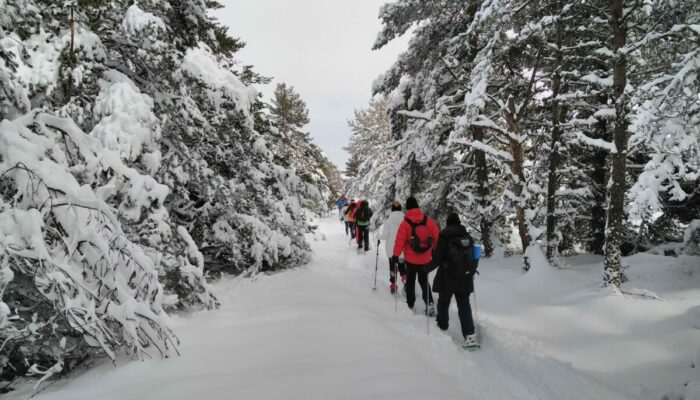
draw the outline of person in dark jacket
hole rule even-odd
[[[373,214],[372,210],[369,208],[369,204],[367,200],[364,200],[359,203],[359,208],[355,214],[355,221],[357,228],[357,235],[358,250],[362,249],[364,243],[364,251],[369,251],[369,231],[370,221]]]
[[[476,345],[475,329],[468,296],[474,291],[473,278],[474,271],[465,266],[465,261],[459,251],[449,247],[455,245],[453,240],[469,240],[473,245],[473,240],[461,223],[459,217],[455,212],[448,216],[445,227],[439,234],[438,246],[433,259],[433,268],[439,268],[435,276],[433,284],[433,291],[439,294],[437,305],[437,323],[441,330],[447,330],[449,322],[449,308],[452,297],[454,296],[457,304],[461,327],[466,346],[472,346]]]

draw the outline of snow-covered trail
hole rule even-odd
[[[471,353],[461,350],[450,336],[458,337],[458,320],[453,310],[449,335],[439,332],[432,321],[428,335],[426,317],[414,314],[401,302],[397,311],[385,283],[388,277],[387,264],[380,250],[380,272],[377,292],[371,291],[375,257],[375,250],[359,255],[349,244],[336,219],[321,220],[321,231],[328,240],[313,241],[314,260],[306,267],[256,279],[253,283],[243,280],[226,280],[216,286],[224,304],[221,310],[174,320],[174,326],[181,341],[181,357],[171,359],[101,365],[73,379],[54,384],[34,398],[49,400],[143,399],[158,400],[197,399],[441,399],[625,399],[622,395],[603,386],[565,364],[540,355],[527,339],[484,323],[480,324],[484,347],[480,351]]]

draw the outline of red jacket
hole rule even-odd
[[[410,245],[410,240],[412,233],[412,229],[408,222],[404,220],[399,227],[393,251],[393,256],[399,256],[403,251],[406,263],[417,265],[426,265],[430,264],[432,257],[432,253],[437,247],[437,243],[439,235],[439,228],[433,219],[427,218],[426,224],[417,226],[416,233],[421,240],[423,247],[427,244],[426,242],[429,235],[433,236],[432,250],[422,253],[418,253],[413,250]],[[420,209],[417,208],[406,211],[405,217],[418,224],[423,220],[424,216]]]

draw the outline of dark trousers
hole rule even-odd
[[[355,222],[348,221],[347,223],[349,227],[350,233],[352,239],[355,239],[356,235],[355,224]]]
[[[352,227],[351,222],[347,221],[344,221],[345,225],[345,229],[346,235],[350,234],[351,230],[352,232]]]
[[[395,263],[393,260],[393,258],[389,258],[390,274],[390,281],[391,283],[395,283],[397,281],[396,270],[398,270],[398,275],[406,275],[406,267],[405,262],[401,262],[399,261]]]
[[[475,334],[474,325],[469,299],[469,293],[454,293],[450,291],[440,292],[437,304],[437,325],[443,330],[447,330],[449,325],[449,308],[452,296],[454,295],[457,304],[459,317],[463,336]]]
[[[364,245],[364,250],[368,251],[369,247],[369,226],[366,226],[358,225],[358,238],[357,242],[358,244],[358,248],[362,248],[363,243]]]
[[[406,286],[405,284],[406,290],[407,304],[409,308],[413,308],[416,299],[415,292],[415,283],[417,279],[422,291],[422,298],[426,305],[433,304],[433,300],[432,295],[428,287],[428,265],[414,265],[406,262],[407,279]]]

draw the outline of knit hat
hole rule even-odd
[[[413,197],[409,197],[406,202],[406,209],[409,210],[417,208],[419,208],[419,206],[417,200]]]
[[[453,225],[460,225],[461,223],[459,216],[455,213],[450,213],[448,217],[447,218],[446,223],[448,226]]]
[[[394,211],[400,211],[402,210],[402,206],[400,202],[401,201],[395,200],[392,204],[391,210]]]

